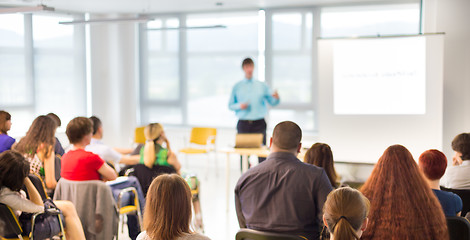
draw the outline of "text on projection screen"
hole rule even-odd
[[[334,113],[342,115],[356,115],[365,114],[369,115],[402,114],[425,114],[426,98],[426,86],[425,73],[426,69],[425,52],[426,39],[422,37],[405,37],[404,38],[370,39],[338,40],[333,44],[334,86]]]

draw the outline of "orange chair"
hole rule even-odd
[[[190,145],[178,151],[187,155],[202,154],[206,154],[209,161],[209,155],[211,152],[215,152],[216,148],[215,142],[216,142],[217,128],[206,128],[196,127],[192,128],[189,143]],[[217,170],[217,161],[215,161],[216,168]],[[187,157],[186,159],[186,166],[187,164]]]

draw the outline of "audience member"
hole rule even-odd
[[[116,179],[117,175],[114,169],[107,164],[97,155],[91,152],[86,151],[85,148],[91,142],[93,127],[93,123],[88,118],[82,117],[76,117],[69,122],[66,129],[66,133],[69,140],[73,145],[71,150],[64,154],[62,161],[61,176],[66,179],[76,181],[99,180],[109,181]]]
[[[124,155],[110,147],[106,145],[102,142],[103,134],[104,133],[102,123],[100,119],[95,116],[90,117],[90,119],[93,123],[93,136],[89,145],[84,150],[92,152],[98,155],[107,162],[111,162],[115,166],[117,171],[119,171],[119,164],[134,165],[139,163],[140,157],[139,155]]]
[[[143,208],[145,201],[142,189],[137,178],[131,177],[123,178],[117,181],[112,181],[117,179],[116,171],[108,165],[100,156],[85,150],[86,146],[90,144],[93,132],[93,123],[90,119],[83,117],[78,117],[69,122],[66,129],[66,133],[70,142],[73,146],[71,150],[65,154],[62,159],[62,177],[68,180],[80,181],[95,180],[111,181],[107,183],[111,188],[116,201],[121,190],[128,187],[135,187],[138,193],[141,206]],[[129,237],[135,240],[140,231],[135,215],[128,215],[128,219]],[[125,195],[126,199],[122,203],[123,207],[133,200],[129,195]]]
[[[323,206],[328,194],[332,191],[332,187],[324,170],[316,166],[302,162],[296,157],[301,148],[302,133],[300,127],[293,122],[288,121],[280,123],[275,127],[270,141],[271,153],[265,161],[250,169],[239,179],[235,189],[235,198],[237,217],[241,228],[248,228],[257,230],[300,235],[308,239],[318,239],[322,223],[321,219]]]
[[[361,189],[361,192],[370,200],[371,204],[368,228],[363,234],[361,239],[410,239],[445,240],[449,238],[445,216],[437,198],[428,186],[424,178],[410,152],[404,147],[400,145],[394,145],[387,148],[376,164],[369,178]]]
[[[419,160],[419,166],[423,173],[429,185],[440,202],[444,212],[445,216],[459,216],[463,206],[462,199],[458,195],[451,192],[441,191],[439,182],[441,178],[444,174],[447,166],[447,159],[445,155],[441,152],[435,149],[426,151],[420,155]]]
[[[369,200],[361,193],[358,190],[347,187],[340,188],[333,191],[329,194],[324,205],[324,210],[323,221],[330,233],[330,240],[347,240],[360,239],[362,234],[367,227],[370,204]]]
[[[333,154],[329,145],[324,143],[314,143],[306,153],[304,158],[304,162],[320,167],[324,169],[330,181],[331,185],[335,188],[338,186],[337,179],[338,178],[334,166]]]
[[[54,150],[55,154],[58,154],[59,156],[63,156],[65,152],[62,146],[62,145],[57,137],[55,137],[55,143]],[[59,128],[61,125],[61,121],[59,117],[55,114],[53,113],[49,113],[45,116],[47,116],[51,118],[55,121],[56,125],[56,128]]]
[[[452,149],[454,150],[455,154],[453,158],[453,165],[448,168],[445,175],[441,181],[441,183],[444,187],[454,189],[470,189],[470,133],[461,133],[454,138],[452,142]]]
[[[29,162],[19,153],[14,151],[6,151],[0,154],[0,202],[12,208],[18,216],[23,212],[28,213],[33,213],[44,212],[44,207],[43,202],[39,193],[29,178],[28,175],[30,168]],[[84,240],[85,238],[81,222],[72,203],[68,201],[54,201],[55,205],[62,211],[65,218],[66,238],[74,240],[75,239]],[[26,199],[26,194],[20,189],[25,186],[31,200]]]
[[[174,168],[178,172],[180,171],[181,165],[177,158],[176,154],[171,151],[170,144],[165,134],[163,127],[160,123],[152,123],[145,127],[144,132],[146,142],[144,146],[140,152],[140,163],[143,164],[149,168],[153,168],[153,166],[157,165],[164,166],[168,166]],[[166,148],[161,145],[165,142]]]
[[[45,181],[46,187],[49,189],[55,189],[57,182],[55,175],[55,156],[54,152],[56,124],[52,118],[42,115],[34,120],[26,134],[26,136],[21,139],[15,148],[15,150],[23,154],[30,163],[31,168],[30,172],[40,175]]]
[[[209,240],[204,236],[190,231],[191,211],[191,194],[189,186],[183,178],[176,174],[166,175],[161,175],[154,179],[150,186],[147,196],[147,201],[144,216],[144,231],[138,236],[137,240]]]
[[[12,149],[12,148],[15,143],[15,139],[9,136],[7,133],[10,129],[12,124],[11,121],[11,115],[7,112],[2,110],[1,112],[0,110],[0,153],[4,151]]]

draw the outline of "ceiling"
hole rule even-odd
[[[106,13],[167,13],[186,12],[217,11],[243,9],[275,8],[284,7],[295,7],[319,5],[341,4],[393,2],[388,0],[0,0],[0,5],[7,6],[34,6],[39,4],[43,4],[56,9],[56,11],[73,12]],[[395,0],[394,2],[410,2],[410,0]]]

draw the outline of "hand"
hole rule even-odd
[[[240,106],[241,109],[244,110],[248,108],[248,104],[246,103],[242,103]]]
[[[277,99],[279,99],[279,95],[277,91],[276,91],[272,94],[272,98],[273,97]]]
[[[458,166],[462,164],[463,160],[461,159],[461,155],[457,153],[453,156],[453,166]]]

